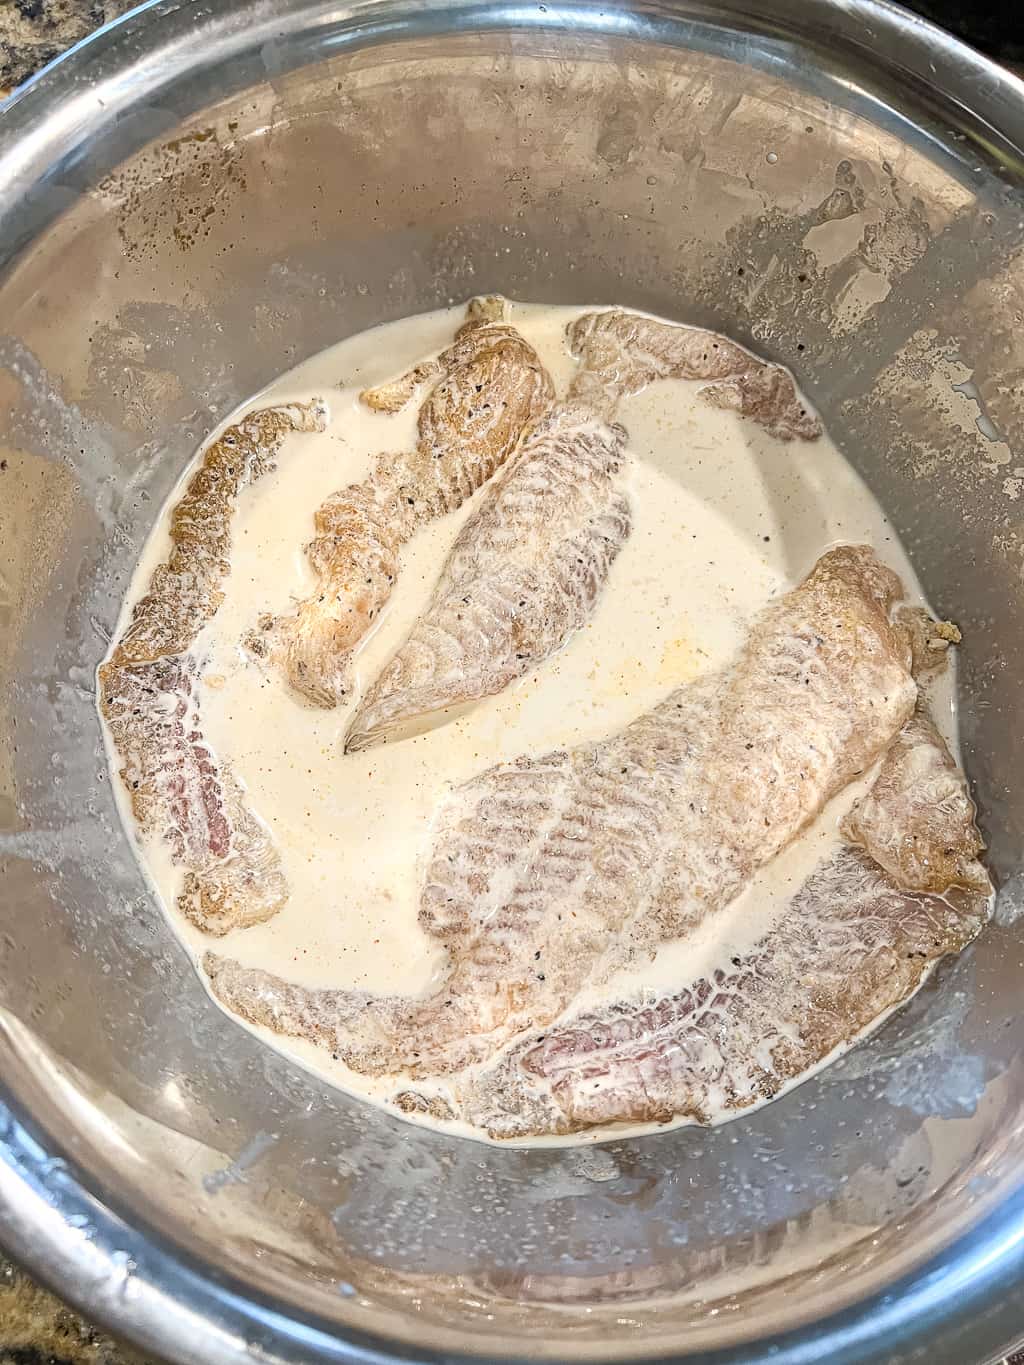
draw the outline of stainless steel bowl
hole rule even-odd
[[[881,0],[640,0],[627,4],[384,0],[160,1],[99,33],[14,96],[0,119],[0,611],[0,911],[1,1241],[35,1272],[96,1317],[176,1362],[509,1358],[811,1362],[979,1361],[1024,1328],[1020,986],[1024,772],[1024,86],[934,29]],[[483,290],[564,302],[613,300],[718,327],[792,366],[895,520],[935,604],[963,626],[963,737],[1001,890],[996,924],[867,1044],[777,1104],[716,1131],[687,1130],[586,1150],[516,1152],[445,1139],[358,1105],[266,1050],[212,1005],[148,893],[117,822],[94,709],[94,677],[134,560],[166,494],[204,433],[229,409],[295,362],[355,330]]]

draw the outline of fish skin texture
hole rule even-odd
[[[770,1098],[913,993],[937,958],[960,951],[979,931],[985,921],[985,896],[948,896],[901,891],[864,852],[846,848],[809,878],[767,936],[731,964],[655,999],[621,1001],[583,1015],[519,1045],[494,1068],[471,1079],[460,1098],[460,1116],[498,1138],[567,1134],[610,1123],[667,1122],[683,1116],[699,1121]]]
[[[848,843],[864,848],[899,890],[942,894],[951,887],[987,891],[989,879],[977,857],[985,847],[975,821],[976,811],[964,778],[926,710],[919,706],[891,746],[870,792],[854,806],[843,822],[842,832]]]
[[[268,830],[248,806],[243,790],[226,765],[218,761],[203,736],[200,711],[201,667],[194,649],[199,633],[219,610],[230,565],[231,525],[239,491],[269,470],[289,432],[323,430],[327,410],[319,400],[257,410],[226,429],[209,447],[170,519],[170,554],[155,570],[125,629],[98,671],[100,708],[108,726],[140,833],[166,841],[174,861],[188,870],[179,908],[199,928],[216,935],[270,918],[287,900],[287,886]]]
[[[884,753],[914,708],[916,693],[906,638],[888,619],[903,588],[867,547],[841,547],[824,554],[805,581],[762,612],[743,651],[733,666],[680,688],[611,739],[494,767],[455,790],[442,809],[420,902],[420,926],[448,950],[448,976],[435,994],[422,1000],[299,986],[210,953],[203,960],[215,993],[228,1007],[252,1022],[319,1043],[367,1075],[402,1071],[411,1078],[449,1073],[486,1059],[519,1034],[549,1025],[587,985],[666,939],[677,937],[732,900],[752,874],[795,838],[829,799]]]
[[[362,700],[349,727],[346,750],[361,749],[388,737],[401,723],[496,693],[552,655],[589,617],[613,562],[631,531],[631,510],[618,481],[625,459],[625,432],[582,410],[559,408],[542,418],[511,463],[496,477],[479,508],[457,538],[428,606]]]
[[[817,419],[807,411],[787,370],[761,361],[717,334],[616,310],[583,316],[568,327],[569,346],[581,363],[565,403],[538,424],[462,530],[428,606],[360,704],[349,729],[346,748],[353,751],[390,738],[440,712],[497,693],[556,652],[590,616],[612,564],[632,528],[628,502],[616,478],[624,466],[624,429],[616,451],[608,450],[608,426],[621,400],[658,378],[703,380],[702,398],[717,405],[734,407],[782,438],[814,439],[822,433]]]
[[[419,410],[416,449],[411,452],[381,455],[369,479],[346,487],[325,501],[315,515],[316,536],[306,552],[320,580],[315,591],[285,617],[263,616],[243,643],[252,657],[279,665],[291,687],[311,704],[332,708],[349,695],[351,658],[388,601],[399,573],[401,548],[420,526],[456,509],[502,466],[553,401],[552,384],[533,348],[502,318],[503,306],[499,300],[482,300],[470,305],[470,317],[448,349],[400,379],[362,394],[362,400],[373,409],[391,413],[410,401],[422,384],[433,383]]]
[[[613,409],[618,402],[659,379],[684,379],[702,382],[700,397],[711,405],[734,410],[756,422],[778,439],[816,440],[822,433],[821,423],[800,397],[791,374],[784,367],[761,360],[721,335],[702,329],[667,322],[626,311],[615,309],[583,315],[568,327],[569,348],[581,363],[569,398],[586,403],[599,413]]]
[[[474,1077],[461,1097],[461,1116],[497,1137],[563,1134],[614,1122],[666,1122],[685,1115],[701,1123],[724,1110],[738,1110],[775,1094],[910,995],[940,956],[959,952],[984,926],[993,888],[977,856],[984,849],[967,783],[920,700],[882,759],[869,791],[855,804],[840,828],[849,845],[812,873],[768,935],[731,965],[655,999],[619,1001],[559,1024],[542,1037],[520,1043],[497,1066]],[[926,673],[934,668],[934,657],[913,652]],[[916,639],[920,639],[920,622],[899,614]],[[407,1093],[405,1109],[417,1112]]]

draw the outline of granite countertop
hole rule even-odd
[[[156,1361],[114,1342],[108,1335],[94,1329],[55,1298],[38,1287],[5,1259],[0,1258],[0,1365],[159,1365]]]
[[[108,1335],[94,1329],[0,1256],[0,1365],[159,1365],[156,1361],[114,1342]],[[0,97],[87,34],[131,8],[135,0],[0,0]],[[997,4],[986,17],[984,6],[969,18],[956,0],[913,0],[915,8],[1008,62],[1024,62],[1024,28],[1019,35],[1005,35],[1005,21]],[[1024,1365],[1023,1353],[1006,1365]]]
[[[99,26],[126,12],[137,0],[0,0],[0,95],[18,84]]]

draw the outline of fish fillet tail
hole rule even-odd
[[[323,430],[327,407],[319,398],[306,404],[291,404],[254,411],[229,427],[208,447],[171,516],[169,557],[153,573],[148,590],[134,608],[128,626],[98,671],[100,706],[122,765],[120,769],[141,834],[166,841],[175,862],[188,870],[183,907],[198,927],[218,934],[273,914],[285,901],[288,889],[266,828],[249,809],[244,792],[227,765],[220,762],[203,736],[198,696],[202,669],[192,650],[201,629],[218,611],[229,566],[232,521],[239,491],[271,468],[287,433]]]
[[[790,373],[781,366],[764,361],[720,335],[704,329],[674,324],[617,309],[583,315],[568,326],[569,348],[581,364],[570,391],[570,399],[583,402],[608,415],[621,400],[661,378],[703,382],[700,397],[715,406],[735,409],[781,440],[816,440],[822,433],[821,423],[801,398]]]
[[[361,399],[372,408],[393,413],[406,404],[422,384],[433,382],[418,412],[416,449],[405,454],[381,456],[371,477],[332,496],[316,514],[317,537],[307,551],[320,580],[316,590],[285,617],[263,616],[243,642],[251,656],[281,666],[290,686],[314,705],[333,707],[348,695],[351,658],[379,618],[391,595],[400,568],[399,551],[416,529],[458,508],[512,456],[525,434],[553,401],[552,383],[531,346],[505,321],[503,300],[481,299],[470,305],[470,316],[451,347],[394,382],[364,392]]]
[[[369,690],[352,719],[346,739],[346,751],[361,750],[459,706],[494,695],[553,655],[589,618],[614,561],[631,532],[632,510],[619,481],[625,459],[625,432],[590,415],[556,410],[539,423],[505,471],[494,483],[455,542],[427,608]]]

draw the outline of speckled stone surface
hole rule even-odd
[[[161,1365],[155,1358],[142,1355],[93,1328],[0,1256],[0,1365]],[[0,0],[0,98],[98,26],[131,9],[136,0]],[[914,7],[1009,62],[1024,60],[1024,30],[1007,32],[994,13],[987,19],[984,3],[967,18],[956,0],[915,0]],[[1023,1354],[1013,1357],[1006,1365],[1024,1365]]]
[[[0,0],[0,93],[15,86],[102,24],[126,12],[137,0]]]
[[[7,1261],[0,1257],[0,1365],[159,1365],[156,1361],[115,1343],[108,1336],[91,1328],[81,1318],[34,1284]]]

